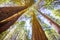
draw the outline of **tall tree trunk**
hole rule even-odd
[[[40,24],[36,17],[37,16],[33,13],[35,12],[32,12],[33,16],[32,14],[32,40],[48,40]]]
[[[45,17],[52,26],[53,27],[55,28],[56,32],[58,32],[60,35],[60,25],[59,25],[54,21],[46,15],[40,11],[38,9],[38,11],[41,15]]]
[[[1,24],[0,22],[1,27],[0,28],[0,33],[1,33],[6,30],[12,25],[13,25],[16,20],[26,11],[28,10],[26,9],[24,10],[19,12],[8,18],[3,22],[2,23],[3,24],[4,23],[4,25],[1,25]]]

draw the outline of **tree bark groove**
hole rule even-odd
[[[48,40],[41,26],[36,17],[34,13],[32,11],[33,16],[32,17],[32,40]]]

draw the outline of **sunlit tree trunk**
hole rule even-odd
[[[36,16],[32,11],[33,16],[32,14],[32,40],[48,40],[40,24],[36,17]]]

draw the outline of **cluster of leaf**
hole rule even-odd
[[[9,2],[11,0],[0,0],[0,4]]]
[[[60,9],[56,9],[58,10],[54,10],[52,11],[55,16],[59,18],[60,18]]]
[[[48,37],[49,40],[57,40],[51,29],[47,29],[45,32],[47,37]],[[52,37],[52,38],[51,39],[51,37]]]
[[[43,0],[45,1],[45,5],[49,5],[54,1],[56,0]]]
[[[0,40],[4,40],[3,39],[9,32],[9,30],[5,31],[4,32],[0,34]]]
[[[56,1],[58,0],[44,0],[44,5],[42,6],[49,9],[53,9],[53,5],[52,4]],[[55,5],[54,4],[54,6],[55,6]]]

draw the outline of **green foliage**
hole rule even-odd
[[[20,25],[25,25],[25,21],[21,21]]]
[[[13,2],[17,4],[22,5],[22,1],[20,0],[12,0]]]
[[[56,0],[45,0],[45,4],[48,5],[49,5],[54,1]]]
[[[60,17],[60,9],[54,11],[55,16],[56,16]]]
[[[60,9],[56,9],[58,10],[52,10],[52,14],[53,13],[55,17],[60,18]]]
[[[51,3],[53,3],[58,0],[45,0],[44,3],[43,7],[47,8],[48,9],[54,9],[54,6],[56,6]]]
[[[11,0],[0,0],[0,4],[4,3],[5,1],[6,3],[10,1]]]
[[[46,35],[47,36],[49,40],[59,40],[60,39],[60,35],[59,35],[54,31],[56,30],[50,29],[49,29],[45,31]]]
[[[9,33],[8,29],[7,31],[4,31],[4,32],[0,34],[0,40],[4,40],[2,39]]]

